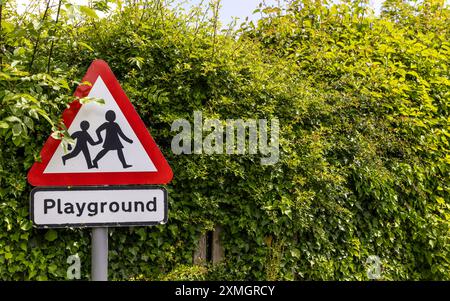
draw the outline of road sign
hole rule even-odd
[[[83,187],[37,187],[32,190],[30,198],[30,215],[35,226],[39,228],[88,227],[154,225],[167,223],[167,192],[163,187],[140,185],[138,186],[103,186],[97,187],[93,186]]]
[[[99,60],[95,60],[88,69],[82,83],[88,82],[92,85],[81,84],[76,90],[74,95],[78,98],[63,113],[62,118],[74,142],[66,152],[60,140],[49,137],[41,152],[41,162],[37,162],[33,165],[28,174],[28,182],[35,186],[71,186],[100,185],[155,184],[166,184],[171,180],[173,175],[170,167],[139,116],[106,62]],[[85,97],[92,97],[104,99],[104,104],[93,102],[82,104],[77,100]]]

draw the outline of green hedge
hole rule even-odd
[[[67,256],[78,253],[81,259],[83,280],[90,277],[90,231],[77,229],[53,230],[34,230],[28,216],[28,195],[31,188],[26,181],[26,174],[52,129],[57,129],[60,114],[71,98],[72,92],[93,59],[100,58],[108,62],[172,167],[175,177],[169,185],[169,223],[163,226],[110,229],[110,279],[308,279],[367,280],[367,257],[378,255],[382,263],[382,279],[450,279],[449,115],[450,11],[434,0],[412,7],[397,1],[388,1],[380,17],[371,16],[360,1],[328,6],[326,2],[295,1],[284,11],[275,7],[261,8],[264,17],[257,24],[245,23],[236,29],[220,31],[215,19],[158,6],[159,1],[143,1],[145,11],[132,4],[106,12],[105,18],[97,18],[95,10],[84,7],[75,21],[76,7],[63,4],[58,23],[42,14],[16,15],[8,1],[3,5],[0,88],[0,279],[66,279]],[[262,166],[258,155],[174,155],[170,150],[172,122],[179,118],[192,119],[195,110],[202,111],[204,118],[237,119],[278,117],[280,124],[280,161],[274,165]],[[222,225],[226,261],[216,266],[192,267],[192,258],[199,236],[218,224]],[[95,1],[97,10],[105,10],[104,1]]]

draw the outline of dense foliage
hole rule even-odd
[[[221,30],[217,20],[217,2],[211,3],[207,12],[197,9],[187,12],[159,1],[94,1],[91,7],[72,5],[66,1],[45,1],[41,8],[32,7],[23,14],[16,13],[14,1],[1,0],[0,78],[0,279],[65,279],[68,255],[80,254],[83,279],[89,279],[90,259],[90,231],[81,229],[41,230],[33,229],[28,216],[28,195],[31,188],[26,181],[26,174],[50,132],[59,130],[61,112],[72,99],[71,94],[93,59],[100,58],[108,62],[173,168],[174,178],[169,186],[169,223],[163,226],[110,229],[110,279],[311,279],[366,280],[367,256],[376,255],[382,260],[382,279],[450,279],[450,153],[449,149],[450,125],[449,109],[450,91],[450,10],[440,1],[426,1],[412,5],[400,0],[386,0],[380,16],[374,16],[367,7],[367,1],[347,1],[336,6],[323,1],[290,1],[286,7],[260,7],[262,18],[255,24],[246,22],[238,28]],[[262,166],[258,155],[174,155],[170,150],[172,122],[180,117],[191,121],[195,110],[202,111],[204,118],[237,119],[277,117],[280,121],[280,161],[274,165]],[[222,225],[225,261],[217,266],[192,267],[192,255],[201,234],[217,225]]]

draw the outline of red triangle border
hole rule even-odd
[[[50,136],[45,143],[40,153],[42,162],[35,162],[29,172],[27,177],[30,184],[34,186],[80,186],[103,185],[122,185],[145,184],[166,184],[170,182],[173,176],[172,170],[147,129],[144,123],[121,87],[120,84],[106,62],[102,60],[94,60],[83,78],[82,82],[88,81],[93,85],[79,85],[75,91],[74,96],[79,98],[86,97],[99,76],[101,76],[104,82],[147,153],[153,162],[157,170],[153,172],[109,172],[87,173],[43,173],[56,150],[61,142],[61,140],[56,140]],[[78,100],[74,100],[70,105],[62,114],[63,121],[68,129],[82,106]]]

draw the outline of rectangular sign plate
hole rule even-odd
[[[30,213],[32,221],[35,227],[40,228],[92,227],[101,227],[106,226],[111,227],[165,224],[167,220],[168,212],[167,192],[164,188],[156,186],[140,186],[104,186],[98,187],[94,186],[84,187],[36,187],[31,191],[30,200]]]

